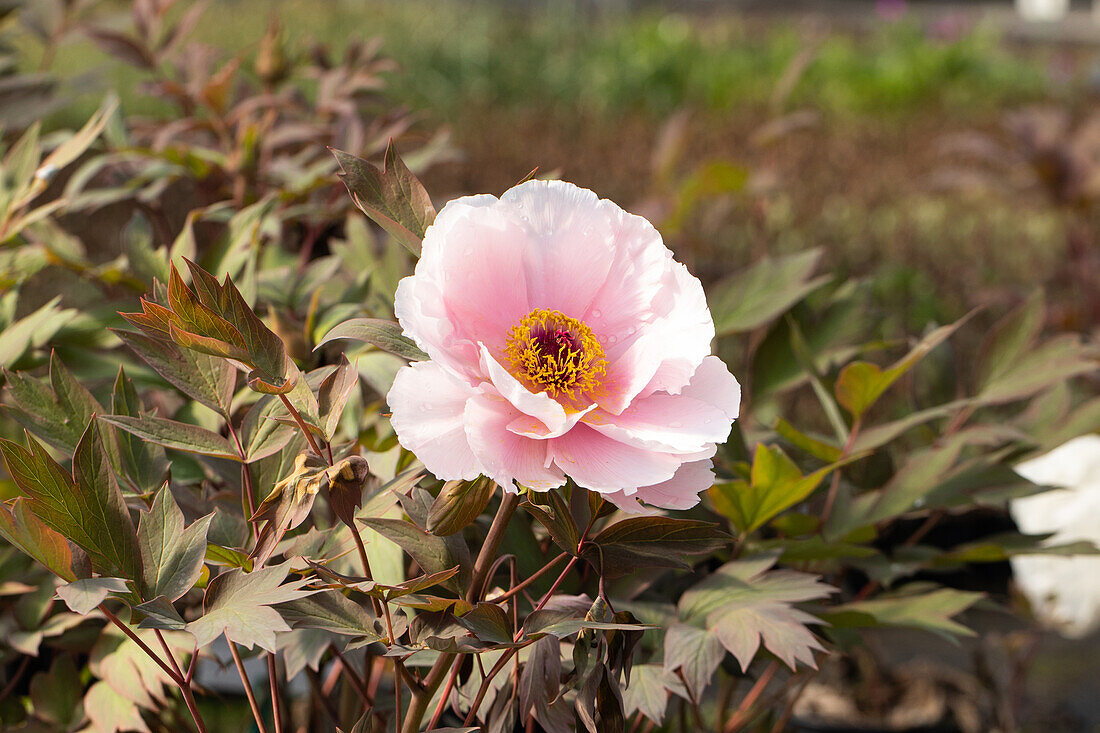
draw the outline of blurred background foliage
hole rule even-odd
[[[952,6],[915,7],[896,18],[879,17],[871,4],[826,6],[820,13],[733,12],[707,3],[680,12],[584,3],[327,2],[323,13],[306,1],[234,0],[212,4],[192,33],[195,40],[243,60],[262,54],[270,18],[279,17],[278,44],[285,61],[302,61],[322,47],[335,58],[350,44],[349,28],[362,38],[377,38],[394,65],[381,71],[389,102],[414,112],[422,136],[441,126],[451,131],[454,156],[428,173],[426,183],[435,196],[504,189],[537,164],[628,205],[651,203],[650,216],[678,207],[675,231],[665,230],[678,254],[704,276],[715,277],[766,250],[788,252],[824,245],[832,269],[859,275],[884,268],[889,283],[878,293],[903,330],[920,328],[929,316],[943,320],[978,302],[1007,304],[1018,289],[1047,285],[1064,326],[1087,331],[1097,317],[1069,258],[1069,231],[1077,220],[1094,212],[1066,211],[1051,202],[1041,177],[1028,167],[1028,143],[1012,133],[1006,116],[1032,104],[1056,104],[1075,116],[1087,107],[1094,91],[1089,49],[1005,38],[1007,13]],[[149,69],[113,58],[106,47],[76,29],[61,30],[56,46],[14,29],[6,37],[21,70],[42,70],[62,81],[64,101],[45,118],[47,128],[76,127],[92,113],[105,90],[118,90],[126,115],[169,115],[171,104],[148,92]],[[85,12],[97,28],[123,26],[125,2],[98,2]],[[991,173],[986,166],[994,146],[1002,146],[1000,164],[1015,162],[1014,170]],[[307,71],[295,79],[305,91],[316,87],[317,77]],[[50,16],[56,0],[42,0],[31,15]],[[962,150],[950,144],[961,134],[969,136]],[[510,135],[486,135],[488,130],[509,129]]]
[[[957,631],[949,617],[977,602],[976,590],[1027,613],[1007,582],[1006,559],[1023,547],[985,536],[1012,527],[1003,508],[1008,496],[1035,490],[1006,467],[1100,425],[1095,343],[1100,316],[1100,257],[1095,241],[1100,191],[1100,141],[1092,49],[1016,38],[1004,13],[917,3],[900,16],[882,4],[845,4],[835,13],[738,12],[715,5],[631,9],[584,3],[367,2],[227,0],[202,5],[141,0],[36,0],[0,3],[0,120],[5,148],[0,216],[0,364],[49,382],[51,352],[106,405],[120,362],[158,413],[217,431],[225,420],[173,391],[110,332],[182,255],[235,280],[304,372],[336,361],[332,347],[313,351],[333,326],[356,316],[392,318],[392,292],[413,261],[355,212],[325,145],[376,160],[391,137],[438,204],[458,194],[504,191],[534,167],[591,188],[655,222],[676,254],[705,281],[720,333],[719,351],[746,386],[745,418],[720,459],[722,478],[698,516],[720,520],[754,550],[780,552],[786,566],[827,575],[855,605],[880,588],[926,592],[929,578],[956,586],[921,618],[889,619],[882,606],[860,606],[862,617],[835,615],[828,642],[852,653],[824,676],[883,715],[909,685],[907,674],[888,669],[912,638],[884,636],[879,649],[860,650],[845,623]],[[965,620],[989,632],[962,653],[980,670],[966,684],[929,672],[943,702],[974,697],[980,727],[1050,719],[1051,708],[1014,709],[1035,638],[991,605],[979,604]],[[42,645],[85,652],[100,632],[27,590],[45,576],[12,550],[2,557],[9,692],[35,698],[18,666]],[[354,392],[339,432],[369,452],[400,460],[378,403],[401,360],[365,345],[348,352],[366,388]],[[57,375],[49,388],[6,376],[2,435],[13,438],[43,409],[62,423],[85,408],[64,399],[66,377]],[[173,478],[195,492],[233,484],[209,462],[172,452]],[[666,615],[688,580],[622,584],[614,590]],[[822,497],[801,479],[861,448],[874,454],[827,482],[834,527],[820,522]],[[864,406],[841,384],[875,390],[866,366],[843,374],[854,359],[905,366]],[[766,489],[768,464],[791,503],[752,511],[728,498]],[[880,496],[884,486],[915,501],[872,512],[852,497]],[[41,677],[39,698],[75,674],[61,662]],[[939,345],[918,363],[897,361],[924,337]],[[933,330],[980,308],[946,343]],[[721,675],[731,695],[741,677],[728,657]],[[81,431],[69,429],[50,443],[64,455]],[[238,417],[250,405],[239,393],[231,408]],[[55,722],[34,702],[36,723]],[[934,455],[937,469],[911,478]],[[18,698],[0,693],[5,716]],[[395,580],[405,571],[390,553]]]

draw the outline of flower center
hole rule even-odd
[[[585,323],[554,310],[534,309],[511,329],[504,351],[513,369],[537,387],[555,397],[563,395],[576,398],[595,389],[606,372],[607,362],[602,348],[592,331]]]

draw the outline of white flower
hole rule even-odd
[[[1055,533],[1047,542],[1059,544],[1085,540],[1100,545],[1100,435],[1087,435],[1076,438],[1041,456],[1018,465],[1015,471],[1033,483],[1059,488],[1009,502],[1012,517],[1021,531],[1028,534]],[[1100,555],[1061,556],[1033,555],[1012,558],[1011,563],[1017,584],[1028,599],[1040,621],[1069,637],[1080,638],[1100,627]]]

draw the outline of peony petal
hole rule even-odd
[[[483,393],[471,398],[466,404],[465,414],[466,434],[470,446],[487,475],[507,490],[516,490],[513,481],[537,491],[545,491],[563,485],[565,478],[561,472],[548,467],[547,442],[520,436],[508,430],[508,425],[521,414],[508,401],[496,395]]]
[[[648,507],[639,502],[636,494],[630,495],[620,491],[620,492],[605,493],[600,496],[609,501],[622,511],[629,514],[640,515],[657,515],[661,513],[659,509]]]
[[[613,242],[616,205],[600,199],[591,191],[565,182],[532,180],[512,188],[502,196],[501,203],[511,208],[528,234],[523,241],[523,266],[530,307],[561,311],[568,316],[582,318],[606,280],[615,257]]]
[[[728,437],[732,423],[723,411],[709,403],[688,396],[657,393],[635,401],[618,416],[599,409],[584,417],[584,423],[607,436],[636,447],[667,452],[679,453],[699,451],[707,445],[722,442]]]
[[[716,356],[707,356],[696,370],[687,386],[682,389],[681,395],[706,402],[718,408],[731,420],[735,420],[739,415],[741,396],[741,388],[735,377],[731,374],[723,361]]]
[[[565,423],[559,429],[552,431],[548,429],[542,421],[525,414],[520,415],[508,425],[508,430],[516,434],[543,440],[558,437],[569,431],[586,415],[598,407],[594,404],[580,411],[567,410]]]
[[[529,312],[522,257],[527,233],[518,221],[486,200],[493,197],[476,197],[472,200],[461,199],[447,204],[426,232],[421,256],[411,278],[405,278],[399,287],[395,301],[395,311],[405,332],[434,359],[444,359],[456,348],[465,349],[464,353],[451,356],[451,361],[464,361],[466,368],[454,369],[460,373],[477,368],[475,343],[485,342],[495,349],[501,349],[511,327]]]
[[[652,328],[645,330],[644,337],[660,345],[663,350],[663,358],[648,387],[674,394],[687,385],[701,363],[710,353],[715,330],[701,282],[689,273],[686,266],[674,261],[666,275],[666,287],[663,292],[671,299],[661,302],[661,317]]]
[[[714,328],[701,283],[669,255],[666,259],[659,288],[650,297],[650,317],[636,326],[628,327],[627,333],[635,332],[631,344],[616,355],[613,350],[606,383],[607,391],[601,395],[600,405],[607,410],[618,415],[637,395],[660,391],[676,394],[688,383],[695,371],[710,351],[710,343],[714,336]]]
[[[391,423],[402,446],[414,453],[437,478],[448,480],[476,478],[483,472],[467,440],[463,419],[467,401],[475,394],[474,389],[433,362],[419,362],[400,369],[387,396],[387,400],[392,413]]]
[[[559,434],[567,429],[568,420],[565,409],[559,403],[544,392],[533,393],[508,372],[489,352],[485,345],[480,345],[482,370],[499,393],[519,411],[540,421],[550,433]]]
[[[632,489],[665,481],[672,477],[683,460],[678,456],[630,446],[603,435],[582,422],[563,436],[547,441],[555,464],[580,486],[603,493]]]
[[[690,508],[698,504],[700,499],[699,494],[714,484],[714,476],[710,459],[684,463],[670,480],[657,484],[639,488],[633,496],[649,505],[666,509],[681,510]]]
[[[437,363],[474,385],[482,380],[478,364],[478,348],[476,344],[458,335],[444,305],[441,294],[432,280],[413,276],[404,278],[399,282],[395,297],[395,313],[405,333]]]

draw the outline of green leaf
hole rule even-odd
[[[935,419],[943,417],[964,408],[969,404],[969,400],[959,400],[914,412],[898,420],[873,426],[860,431],[852,446],[852,453],[861,453],[875,450],[907,432],[911,429]]]
[[[288,566],[266,566],[249,573],[234,569],[224,572],[212,580],[207,588],[203,605],[204,615],[187,625],[187,630],[194,636],[199,647],[204,647],[224,633],[227,639],[251,649],[256,646],[273,653],[277,650],[275,633],[291,629],[273,605],[303,598],[312,592],[300,590],[307,580],[299,579],[283,584],[288,572]]]
[[[145,614],[146,618],[141,621],[139,628],[145,629],[149,628],[162,630],[181,631],[186,630],[186,623],[176,610],[170,601],[164,596],[157,596],[153,600],[137,605],[134,609]]]
[[[124,431],[116,431],[115,438],[119,452],[122,472],[138,493],[145,494],[153,491],[164,482],[169,466],[164,450],[161,446],[141,440]],[[141,402],[132,383],[120,367],[115,383],[112,401],[112,413],[115,415],[139,417],[143,411]]]
[[[822,249],[812,249],[793,255],[774,259],[765,258],[748,269],[722,280],[710,289],[708,298],[715,321],[716,337],[750,331],[762,326],[782,314],[809,294],[832,279],[826,274],[813,279],[812,274],[822,254]]]
[[[583,556],[600,567],[605,574],[620,575],[632,573],[640,567],[658,567],[690,569],[689,557],[709,553],[728,544],[733,538],[714,524],[695,520],[651,516],[629,518],[606,527],[585,544]]]
[[[54,352],[50,361],[50,386],[25,374],[6,372],[13,404],[5,407],[20,424],[44,440],[68,453],[72,453],[94,414],[103,414],[105,410],[89,391],[73,376]],[[118,451],[114,441],[114,435],[109,435],[107,446],[113,465],[118,465]]]
[[[213,276],[191,261],[186,260],[199,301],[213,312],[218,314],[234,327],[235,331],[241,335],[252,365],[269,378],[278,379],[285,376],[288,363],[284,342],[254,313],[227,273],[223,283],[219,283]]]
[[[215,515],[209,514],[185,528],[183,515],[166,483],[157,494],[149,511],[141,514],[137,535],[143,563],[141,589],[142,597],[149,599],[164,596],[171,602],[180,598],[192,588],[200,576],[206,552],[208,528]]]
[[[914,628],[930,631],[949,638],[953,635],[973,636],[975,632],[952,620],[953,616],[965,610],[982,598],[982,594],[938,587],[929,591],[929,584],[910,584],[903,591],[871,600],[855,601],[834,607],[821,614],[822,618],[837,627],[852,626],[892,626]]]
[[[871,506],[869,515],[861,523],[873,523],[899,515],[909,510],[933,489],[937,483],[953,466],[964,444],[963,440],[954,440],[936,448],[912,452],[906,461],[879,493],[878,498]]]
[[[73,416],[67,415],[60,407],[54,397],[52,389],[39,380],[21,372],[12,372],[5,370],[4,375],[8,388],[7,394],[8,404],[3,405],[3,409],[23,427],[41,439],[67,453],[72,453],[79,438],[82,427]]]
[[[816,669],[812,651],[824,649],[805,625],[821,621],[792,607],[792,603],[825,597],[834,591],[815,576],[788,570],[767,571],[774,561],[774,557],[762,557],[728,563],[683,594],[679,605],[681,618],[685,620],[705,618],[707,628],[715,634],[724,647],[738,659],[743,671],[747,669],[761,644],[794,670],[798,660]]]
[[[83,616],[88,614],[102,603],[107,597],[113,594],[127,594],[129,590],[126,581],[120,578],[98,577],[78,580],[58,587],[57,594],[73,612]]]
[[[28,508],[27,500],[19,497],[11,505],[10,510],[5,504],[0,504],[0,535],[10,543],[39,562],[53,573],[64,580],[71,582],[77,580],[79,563],[74,559],[72,548],[64,536],[49,527],[32,512]]]
[[[358,385],[358,373],[342,353],[336,366],[321,382],[317,390],[319,424],[323,428],[326,440],[331,440],[336,431],[348,400],[352,392]]]
[[[638,711],[658,725],[662,724],[668,701],[669,692],[674,690],[683,697],[688,697],[688,694],[679,678],[664,666],[657,664],[641,664],[633,668],[629,685],[623,691],[623,708],[627,718]]]
[[[71,730],[76,718],[82,714],[81,698],[83,687],[79,673],[71,655],[63,654],[54,658],[48,672],[38,672],[31,680],[29,688],[30,698],[35,717],[57,726],[59,730]]]
[[[500,606],[490,603],[478,602],[474,608],[458,618],[458,623],[472,633],[480,640],[496,644],[509,644],[513,642],[512,626],[505,612]]]
[[[415,255],[419,255],[423,238],[436,213],[429,196],[423,186],[408,169],[397,154],[391,141],[386,150],[382,170],[366,161],[345,152],[330,148],[343,170],[340,176],[357,206],[369,217],[399,241]]]
[[[208,544],[206,548],[205,557],[205,561],[211,564],[244,569],[247,573],[252,571],[253,563],[246,553],[235,549],[213,544]]]
[[[117,96],[111,94],[80,129],[55,148],[43,161],[39,169],[50,167],[60,170],[76,160],[89,148],[102,131],[118,106],[119,102]]]
[[[760,527],[784,510],[806,499],[829,473],[864,456],[854,455],[804,476],[796,465],[781,449],[759,443],[756,448],[751,471],[751,483],[740,480],[715,484],[707,493],[717,511],[730,519],[743,532],[750,532]]]
[[[1000,562],[1020,555],[1058,555],[1063,556],[1100,554],[1100,550],[1092,543],[1084,540],[1058,544],[1049,544],[1050,535],[1026,535],[1015,533],[1004,533],[961,545],[941,554],[932,561],[936,567],[951,567],[959,564],[991,562]]]
[[[251,463],[275,454],[287,445],[295,434],[295,430],[289,426],[282,424],[274,418],[280,415],[288,415],[280,399],[266,394],[250,407],[241,424],[240,434],[246,462]]]
[[[84,695],[83,703],[85,711],[92,724],[92,730],[147,730],[147,726],[140,713],[140,709],[133,701],[122,695],[107,683],[100,681],[93,684]]]
[[[369,318],[354,318],[334,326],[318,343],[317,348],[334,340],[347,338],[368,343],[380,349],[411,361],[425,361],[430,358],[410,339],[404,335],[399,324],[379,319]]]
[[[78,522],[98,525],[99,549],[115,569],[122,573],[121,577],[135,581],[140,575],[142,568],[136,533],[125,501],[112,471],[97,422],[93,418],[76,448],[73,459],[73,473],[78,503],[82,510],[70,516]],[[91,548],[84,548],[91,554]]]
[[[371,641],[381,641],[384,637],[377,618],[363,607],[335,590],[326,590],[306,597],[279,604],[277,608],[283,618],[295,628],[319,629],[346,636],[369,639]]]
[[[664,643],[664,666],[667,671],[673,672],[679,669],[695,697],[699,699],[715,678],[715,672],[725,655],[725,650],[715,633],[709,630],[686,624],[677,623],[670,626],[666,633]]]
[[[168,303],[176,318],[170,324],[169,333],[178,344],[214,355],[237,359],[251,364],[251,355],[242,333],[235,325],[217,311],[205,304],[187,287],[177,269],[172,265],[168,287]],[[211,303],[217,308],[218,303]]]
[[[943,342],[956,330],[973,316],[975,310],[953,323],[936,329],[927,335],[907,354],[886,370],[867,362],[854,362],[847,365],[840,372],[834,390],[838,402],[856,418],[862,416],[894,382],[907,372],[930,351]]]
[[[358,521],[398,545],[410,555],[426,573],[435,573],[448,570],[461,563],[453,556],[444,538],[432,535],[408,521],[400,519],[378,518],[358,518]],[[457,592],[463,591],[456,579],[452,578],[446,585]]]
[[[139,437],[168,448],[236,461],[240,462],[240,457],[236,449],[228,439],[212,431],[193,425],[150,415],[146,415],[139,417],[117,416],[104,416],[100,419]]]
[[[982,385],[976,399],[979,404],[986,405],[1000,404],[1025,398],[1076,376],[1095,372],[1097,368],[1097,351],[1083,344],[1077,334],[1062,334],[1026,350],[1021,356],[997,372],[996,378]]]
[[[388,585],[376,583],[374,595],[379,596],[386,600],[393,600],[417,593],[428,588],[444,583],[462,571],[459,565],[444,571],[421,575],[415,578],[393,585]]]
[[[16,363],[29,349],[42,347],[63,327],[74,319],[78,312],[71,309],[61,309],[57,307],[63,296],[58,295],[35,311],[12,323],[0,332],[0,365],[6,369]]]
[[[117,330],[112,330],[121,340],[169,383],[191,398],[225,416],[229,414],[237,369],[223,359],[182,348],[171,342],[153,338],[143,333]]]
[[[982,344],[975,370],[975,379],[979,392],[1012,372],[1016,363],[1038,339],[1045,322],[1045,308],[1043,291],[1037,288],[1027,300],[995,324]]]
[[[427,518],[427,530],[432,534],[439,536],[449,536],[457,533],[477,519],[487,506],[496,488],[496,484],[484,476],[472,481],[452,481],[446,482],[433,502]]]
[[[840,459],[842,453],[840,448],[812,437],[799,430],[786,420],[778,417],[774,430],[783,438],[796,447],[821,460],[831,463]]]

